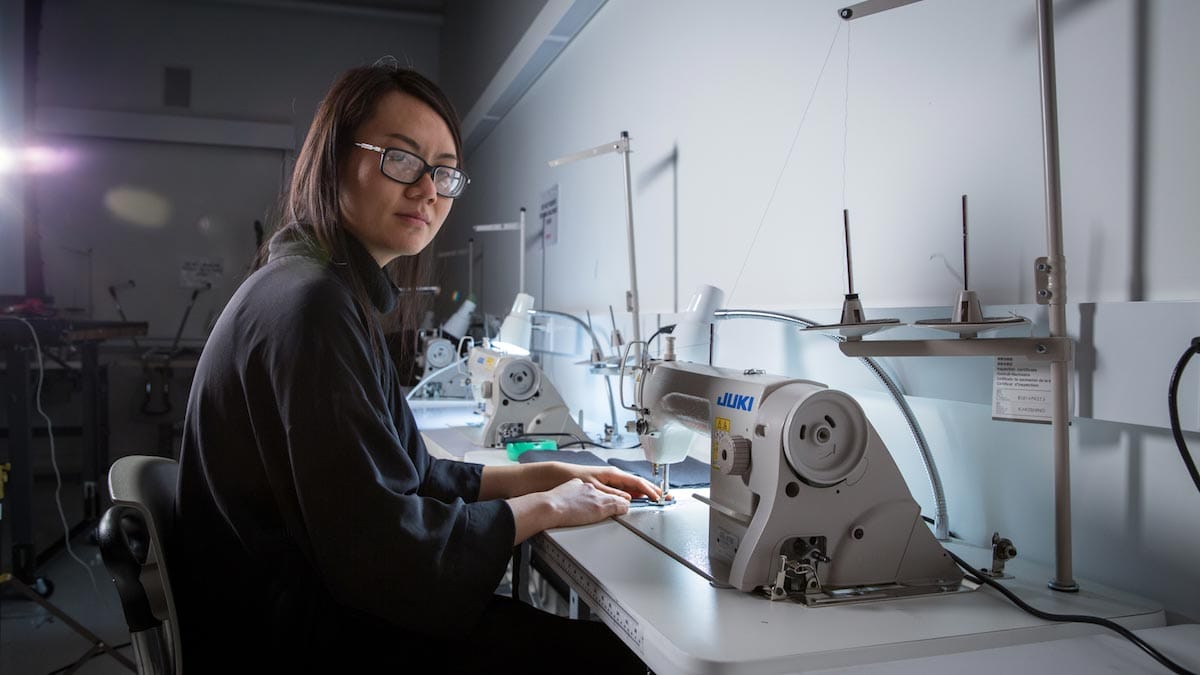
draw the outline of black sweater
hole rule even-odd
[[[389,311],[397,291],[359,243],[347,236],[355,266],[317,254],[295,225],[272,239],[269,262],[245,281],[221,314],[199,360],[187,408],[182,445],[174,561],[184,654],[188,664],[210,664],[221,649],[248,647],[273,662],[284,653],[302,659],[343,650],[365,634],[394,635],[400,641],[443,638],[472,627],[505,572],[515,532],[512,512],[503,500],[477,502],[482,466],[430,458],[403,396],[394,365],[383,354],[378,314],[363,315],[350,288],[355,273],[378,311]]]

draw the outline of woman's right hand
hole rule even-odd
[[[600,490],[594,484],[574,478],[546,492],[559,521],[554,527],[563,527],[589,524],[628,512],[630,503],[629,499]]]
[[[506,500],[512,510],[515,527],[515,545],[546,529],[591,524],[628,511],[630,502],[627,497],[601,490],[592,483],[574,478],[546,491],[526,494]]]

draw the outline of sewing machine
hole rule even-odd
[[[574,437],[558,439],[561,444],[575,440],[587,441],[588,437],[571,415],[561,396],[539,367],[526,355],[510,354],[492,347],[485,341],[484,345],[473,347],[469,353],[468,364],[471,390],[476,401],[481,403],[485,421],[474,441],[483,447],[503,447],[507,440],[520,436],[559,435]]]
[[[794,598],[813,605],[960,590],[963,575],[929,530],[892,457],[856,401],[848,395],[812,381],[676,361],[669,340],[664,359],[644,362],[637,387],[637,429],[647,460],[662,466],[683,460],[696,433],[711,440],[711,485],[708,497],[697,496],[709,506],[708,556],[713,582],[749,592],[762,587],[772,599]]]
[[[454,343],[436,331],[422,331],[418,335],[418,349],[416,361],[421,371],[420,381],[424,384],[413,394],[414,398],[455,398],[466,399],[472,396],[467,372],[460,368],[449,367],[457,360],[459,352]]]

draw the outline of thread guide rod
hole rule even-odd
[[[844,233],[845,242],[846,262],[847,269],[848,295],[854,295],[850,237],[848,209],[843,209]]]
[[[962,197],[962,242],[963,264],[963,291],[969,291],[968,260],[968,215],[967,196],[965,193]]]

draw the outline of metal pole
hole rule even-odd
[[[962,237],[963,259],[963,290],[968,292],[969,288],[968,231],[968,210],[967,195],[963,194],[961,199],[962,205]]]
[[[623,153],[623,160],[625,187],[628,247],[629,252],[630,292],[627,300],[628,308],[632,315],[632,331],[635,353],[635,360],[640,361],[640,311],[637,279],[632,196],[630,157],[629,136],[628,131],[621,131],[621,137],[625,142],[625,149]]]
[[[473,272],[475,255],[474,254],[474,237],[468,239],[468,251],[467,298],[469,299],[473,298]]]
[[[848,209],[843,209],[844,231],[847,269],[848,289],[847,294],[854,295],[852,268],[850,238],[848,216]]]
[[[1052,5],[1050,0],[1036,0],[1044,155],[1048,257],[1050,267],[1049,332],[1051,337],[1067,337],[1066,318],[1065,259],[1063,253],[1061,197]],[[1055,524],[1055,547],[1056,557],[1055,576],[1049,583],[1050,588],[1062,591],[1078,591],[1078,584],[1074,581],[1072,569],[1068,390],[1068,361],[1051,362],[1051,379],[1053,398],[1051,422],[1054,448]]]
[[[520,208],[519,223],[519,276],[518,293],[525,293],[525,264],[526,208]]]

